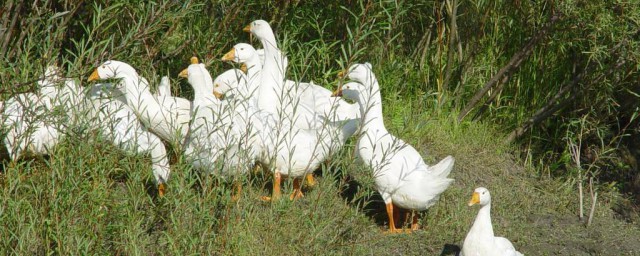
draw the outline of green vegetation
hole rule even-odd
[[[496,235],[509,237],[520,251],[529,255],[607,255],[640,254],[637,208],[640,192],[638,123],[640,64],[640,1],[364,1],[70,1],[6,1],[0,9],[0,97],[4,100],[18,93],[34,91],[36,81],[48,64],[59,63],[66,75],[84,83],[95,66],[108,59],[127,61],[155,85],[163,74],[171,76],[174,95],[193,98],[187,81],[177,79],[177,73],[188,65],[190,56],[199,56],[214,76],[232,67],[218,60],[236,43],[251,40],[241,28],[256,18],[270,21],[289,60],[288,78],[318,83],[332,89],[338,86],[337,72],[353,63],[371,62],[381,85],[387,129],[416,147],[430,164],[452,154],[457,160],[452,175],[456,181],[420,220],[425,229],[410,235],[383,235],[386,216],[368,171],[353,162],[353,141],[319,171],[320,183],[297,202],[285,200],[269,205],[256,199],[270,191],[269,178],[259,174],[246,178],[242,198],[237,202],[230,201],[231,187],[215,178],[191,170],[178,153],[172,156],[172,175],[165,198],[156,198],[148,159],[124,154],[94,134],[69,134],[50,157],[5,161],[0,178],[0,254],[229,254],[238,255],[273,254],[406,254],[437,255],[461,245],[478,209],[465,206],[476,186],[486,186],[493,193],[493,222]],[[578,217],[578,183],[583,183],[587,216],[593,199],[589,195],[589,179],[599,193],[592,224],[587,227]],[[570,145],[579,145],[581,167],[575,164]]]

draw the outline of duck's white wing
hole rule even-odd
[[[509,256],[522,256],[523,254],[517,251],[516,250],[512,243],[507,239],[503,237],[495,237],[494,242],[494,243],[496,247],[499,251],[504,252],[500,255]]]

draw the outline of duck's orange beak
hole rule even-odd
[[[479,193],[475,192],[474,192],[471,199],[468,204],[468,206],[472,206],[476,204],[480,203],[480,197]]]
[[[253,39],[253,33],[251,33],[251,24],[248,25],[243,28],[243,31],[249,33],[250,39],[250,43]]]
[[[181,71],[178,75],[180,77],[184,78],[188,78],[188,70],[186,67],[185,69]]]
[[[216,98],[220,100],[222,100],[224,98],[224,94],[218,92],[214,90],[213,93]]]
[[[223,56],[221,60],[224,61],[233,61],[235,58],[235,48],[233,48]]]
[[[98,72],[98,71],[97,67],[91,74],[87,80],[89,82],[96,81],[100,79]]]

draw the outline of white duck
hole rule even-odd
[[[158,192],[159,196],[164,196],[167,182],[170,175],[170,167],[167,154],[166,149],[160,138],[146,129],[138,119],[134,111],[128,107],[123,99],[112,97],[106,93],[113,85],[109,84],[96,84],[91,89],[86,100],[88,108],[88,114],[90,126],[101,134],[114,145],[118,147],[125,152],[135,154],[149,155],[151,158],[153,176],[158,187]]]
[[[32,139],[29,148],[40,154],[49,153],[44,150],[53,147],[58,141],[58,135],[70,133],[68,127],[79,122],[82,125],[87,124],[90,130],[97,130],[106,137],[106,139],[127,152],[142,153],[151,155],[153,173],[161,196],[164,194],[165,187],[164,183],[168,180],[170,171],[165,148],[159,138],[145,129],[138,121],[135,115],[124,103],[114,99],[102,97],[102,87],[111,87],[111,84],[97,84],[90,88],[88,94],[85,88],[78,86],[73,79],[64,79],[62,89],[55,85],[62,80],[57,75],[58,70],[54,67],[49,67],[43,79],[38,82],[42,92],[40,100],[47,103],[48,115],[53,108],[63,107],[65,116],[61,117],[64,122],[57,120],[48,120],[48,122],[37,121],[30,123],[24,123],[21,127],[46,124],[46,135],[47,139],[45,144]],[[24,117],[30,117],[29,113]]]
[[[185,153],[196,169],[207,171],[222,177],[228,177],[246,173],[252,165],[259,151],[255,137],[248,128],[247,116],[224,104],[213,94],[209,88],[213,88],[213,82],[209,73],[203,64],[199,64],[197,58],[193,57],[188,68],[180,72],[179,76],[187,78],[194,91],[194,96],[192,113],[193,117],[189,136],[187,140]],[[216,166],[216,161],[222,162],[221,169]],[[224,94],[226,90],[219,93]]]
[[[244,30],[250,32],[258,37],[262,43],[264,48],[264,61],[260,76],[260,86],[265,86],[274,89],[265,91],[260,90],[260,93],[267,93],[267,95],[260,95],[263,100],[258,100],[258,106],[260,110],[275,114],[279,119],[288,121],[295,126],[306,129],[318,129],[322,127],[322,120],[315,110],[315,103],[301,101],[301,97],[299,97],[297,87],[285,82],[285,75],[286,69],[284,56],[277,46],[273,32],[267,22],[261,20],[257,20],[248,25]],[[247,65],[249,70],[252,68]]]
[[[476,204],[482,205],[480,209],[474,223],[468,233],[464,241],[462,249],[462,255],[467,256],[522,256],[523,254],[517,251],[509,240],[503,237],[495,237],[493,231],[490,213],[491,207],[491,196],[487,188],[479,187],[475,189],[469,204],[470,207]]]
[[[291,96],[297,97],[296,101],[302,106],[313,111],[317,115],[324,117],[333,122],[340,121],[346,121],[360,118],[360,114],[358,105],[349,103],[340,98],[331,97],[331,91],[323,87],[310,83],[298,83],[290,80],[286,80],[285,85],[285,91],[295,90]],[[242,64],[246,69],[246,75],[248,82],[248,86],[246,90],[240,93],[247,95],[254,96],[260,83],[261,73],[264,61],[264,50],[261,56],[258,50],[255,50],[251,45],[244,43],[238,43],[221,59],[224,61],[231,61]],[[313,115],[308,112],[300,111],[300,114],[308,114]],[[257,26],[263,26],[263,23],[259,22]],[[251,97],[255,100],[258,97]],[[274,38],[270,35],[268,38]],[[267,31],[271,31],[268,27]]]
[[[336,151],[345,143],[346,139],[353,135],[357,129],[358,120],[351,120],[345,123],[341,122],[327,122],[327,120],[321,121],[321,126],[317,129],[302,129],[292,124],[289,119],[277,117],[280,113],[273,109],[278,109],[278,102],[273,100],[269,101],[267,99],[275,94],[281,94],[278,90],[278,81],[282,80],[269,79],[271,76],[261,72],[265,72],[277,73],[278,71],[268,67],[262,69],[255,50],[251,45],[245,44],[236,44],[223,58],[223,60],[232,60],[245,65],[248,68],[247,75],[249,81],[248,90],[237,90],[250,95],[242,97],[244,98],[248,97],[251,103],[252,99],[257,97],[258,105],[262,102],[264,108],[269,109],[256,116],[264,117],[271,122],[265,122],[271,125],[256,129],[262,129],[266,141],[272,140],[279,141],[272,144],[282,143],[297,150],[299,149],[291,146],[289,141],[298,142],[294,140],[307,140],[309,144],[301,146],[307,149],[314,149],[323,158]],[[310,185],[316,184],[311,173],[317,166],[315,162],[305,170],[307,181]],[[294,179],[294,188],[296,195],[292,194],[291,198],[303,196],[299,191],[299,180]],[[283,157],[278,164],[284,164],[288,161],[295,158]],[[294,176],[301,175],[302,167],[298,166]],[[297,160],[309,158],[302,151]],[[287,137],[287,133],[301,133],[294,136]],[[262,159],[262,163],[268,163],[273,161],[267,159]],[[282,149],[278,154],[285,154],[286,150]],[[279,139],[271,138],[274,136],[282,136]],[[257,87],[258,93],[250,93],[256,89]],[[270,67],[275,67],[280,65],[276,63]],[[271,156],[272,151],[266,155]],[[277,135],[279,131],[284,133]],[[309,154],[315,154],[312,152],[306,152]],[[274,115],[272,111],[276,111]],[[288,173],[288,169],[284,173]]]
[[[110,60],[97,67],[88,80],[89,81],[112,78],[117,78],[121,80],[118,84],[120,90],[123,91],[127,104],[136,114],[149,130],[156,134],[164,140],[174,145],[182,145],[188,131],[190,118],[191,102],[182,98],[169,96],[157,97],[151,94],[148,84],[145,79],[140,77],[133,67],[126,63],[114,60]]]
[[[218,99],[222,99],[232,101],[238,103],[242,102],[243,100],[248,103],[248,99],[245,99],[246,95],[252,95],[247,90],[247,81],[246,77],[245,72],[240,69],[229,69],[216,77],[213,82],[214,86],[213,93]]]
[[[361,136],[357,141],[356,158],[372,169],[377,189],[385,202],[389,221],[389,232],[393,233],[401,231],[395,228],[394,207],[412,210],[414,216],[412,221],[411,230],[418,230],[418,216],[414,211],[423,211],[435,204],[442,192],[447,189],[453,180],[447,177],[452,169],[455,159],[449,155],[434,166],[427,165],[417,151],[410,145],[388,132],[384,125],[382,111],[382,103],[378,83],[371,69],[371,64],[355,64],[350,68],[347,76],[354,81],[344,85],[336,91],[335,95],[354,100],[359,104],[362,118],[361,129]]]
[[[339,137],[335,142],[338,144],[333,145],[335,151],[343,145],[338,142],[344,142],[355,133],[355,127],[359,121],[359,106],[356,104],[350,104],[340,98],[332,97],[330,91],[327,90],[326,98],[329,105],[340,104],[344,103],[345,105],[334,107],[328,106],[329,110],[325,108],[326,112],[318,116],[322,119],[318,124],[331,126],[334,128],[344,125],[354,129],[334,129],[334,131],[340,131],[345,133],[334,134]],[[256,51],[251,45],[243,43],[239,43],[232,48],[222,59],[224,61],[233,61],[247,67],[246,77],[247,85],[245,90],[240,89],[236,90],[242,95],[242,98],[249,98],[250,102],[256,101],[259,96],[258,92],[263,78],[261,75],[263,68],[257,56]],[[358,115],[353,115],[353,107],[356,107]],[[232,85],[242,87],[243,83],[237,83]],[[342,112],[347,112],[347,115],[343,115]]]
[[[23,93],[15,96],[3,102],[2,123],[5,134],[3,141],[9,153],[11,160],[15,161],[27,152],[37,155],[48,155],[59,140],[60,135],[55,125],[55,120],[49,115],[53,109],[51,102],[51,97],[55,97],[57,93],[55,85],[59,78],[56,74],[55,68],[49,67],[45,72],[44,77],[37,82],[39,89],[38,93]]]
[[[165,147],[160,138],[146,129],[139,121],[136,115],[127,105],[124,97],[114,97],[108,93],[113,89],[114,84],[96,84],[87,89],[80,86],[72,79],[65,79],[62,88],[57,89],[56,98],[52,100],[55,107],[63,107],[67,122],[58,126],[60,130],[68,134],[68,125],[80,124],[88,126],[88,130],[97,131],[115,146],[128,153],[150,155],[152,164],[152,172],[157,185],[159,195],[163,196],[165,192],[165,185],[170,175],[170,168]]]
[[[273,200],[281,196],[280,185],[282,176],[288,176],[294,178],[294,189],[289,198],[293,199],[302,197],[301,184],[302,177],[316,169],[326,158],[331,152],[331,146],[334,141],[325,131],[345,130],[350,129],[355,130],[355,127],[322,125],[320,129],[303,129],[296,125],[295,111],[291,112],[282,111],[283,79],[283,70],[277,67],[282,67],[282,59],[274,57],[278,49],[265,48],[266,57],[265,64],[261,72],[257,97],[258,109],[251,117],[257,119],[262,126],[255,129],[261,133],[262,151],[258,159],[274,173]],[[252,66],[247,65],[250,71]]]

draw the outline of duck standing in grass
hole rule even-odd
[[[491,196],[487,188],[480,187],[475,189],[469,204],[469,207],[479,203],[481,207],[475,220],[464,241],[462,249],[462,255],[467,256],[522,256],[523,254],[517,251],[509,240],[503,237],[495,237],[493,231],[490,213],[491,207]]]
[[[441,193],[447,189],[454,180],[447,177],[453,168],[454,160],[453,156],[448,156],[432,167],[427,165],[417,151],[410,145],[388,132],[384,125],[382,111],[382,102],[378,83],[369,63],[352,65],[347,74],[348,78],[354,81],[343,85],[333,95],[355,100],[359,104],[362,119],[361,128],[361,136],[357,141],[356,158],[372,169],[376,186],[386,205],[386,209],[389,220],[389,233],[397,233],[403,231],[395,227],[394,207],[410,210],[413,215],[411,230],[414,231],[418,229],[418,215],[416,211],[423,211],[436,203]]]
[[[231,178],[235,181],[236,192],[233,199],[237,199],[241,189],[241,185],[238,180],[240,176],[247,173],[257,157],[259,146],[256,133],[252,131],[250,121],[257,121],[254,119],[250,119],[242,108],[235,106],[229,101],[222,102],[219,98],[233,88],[229,86],[221,87],[220,83],[215,83],[204,64],[200,63],[196,57],[192,57],[190,65],[179,74],[180,77],[187,78],[194,91],[194,96],[192,114],[192,122],[186,144],[185,154],[195,168],[208,172],[227,180]],[[220,82],[220,77],[215,80]],[[221,162],[221,166],[216,165]]]

